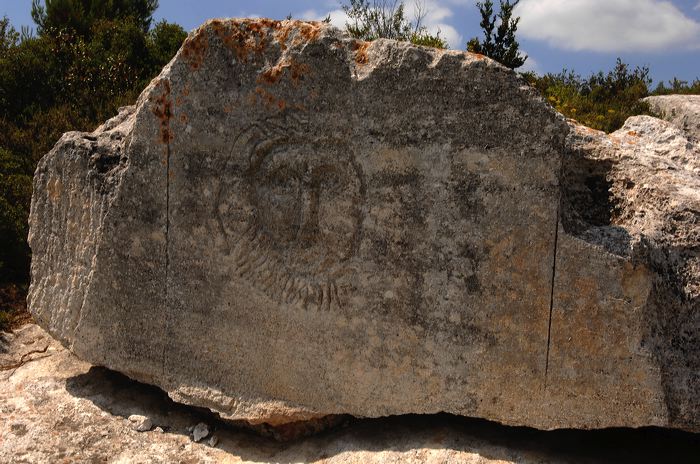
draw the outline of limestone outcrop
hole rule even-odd
[[[277,425],[337,414],[371,417],[439,411],[546,429],[658,425],[698,431],[698,216],[697,144],[666,122],[642,117],[612,137],[568,124],[512,72],[479,55],[419,47],[387,40],[360,42],[325,24],[265,20],[212,20],[192,33],[174,59],[131,106],[91,134],[67,133],[37,168],[30,223],[33,258],[29,307],[39,324],[83,359],[163,388],[176,401],[210,408],[225,418]],[[670,148],[665,131],[673,132],[679,151]]]
[[[700,146],[672,124],[645,115],[629,118],[622,129],[609,135],[573,123],[563,173],[562,230],[564,241],[558,252],[557,277],[564,281],[560,295],[565,295],[554,307],[552,322],[553,346],[568,347],[577,342],[563,339],[558,322],[567,324],[579,335],[572,337],[588,350],[607,354],[610,364],[599,363],[564,349],[561,361],[580,383],[594,377],[605,383],[624,372],[631,374],[626,381],[630,398],[644,392],[642,378],[653,381],[662,392],[666,420],[675,427],[697,430],[700,410],[700,212]],[[611,285],[623,288],[624,297],[610,291]],[[650,388],[644,395],[648,399],[655,395]],[[620,383],[616,379],[609,387],[616,388]],[[567,243],[576,243],[567,251]],[[601,247],[610,254],[600,254]]]
[[[648,103],[652,111],[681,129],[690,137],[696,141],[700,141],[700,95],[667,95],[665,96],[654,96],[645,98],[644,101]]]

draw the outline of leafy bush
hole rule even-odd
[[[653,92],[653,95],[685,94],[687,95],[692,94],[696,95],[700,94],[700,79],[696,78],[692,83],[674,78],[673,80],[669,81],[667,86],[663,81],[659,83]]]
[[[363,40],[370,41],[380,38],[385,38],[411,42],[415,44],[440,48],[448,48],[447,42],[441,38],[439,32],[435,35],[429,34],[426,27],[421,23],[426,13],[421,7],[421,3],[416,3],[417,16],[413,21],[408,20],[405,15],[404,3],[397,0],[350,0],[349,4],[343,5],[343,9],[351,20],[346,23],[346,31],[353,37]]]
[[[28,229],[27,219],[31,200],[32,185],[32,177],[26,173],[31,169],[28,161],[0,147],[0,235],[3,239],[0,245],[0,283],[17,280],[24,280],[28,279],[29,263],[29,250],[26,240]]]
[[[600,72],[584,79],[578,74],[564,70],[558,74],[547,74],[540,77],[533,73],[522,74],[530,84],[539,90],[546,99],[561,113],[590,127],[608,132],[613,132],[621,127],[629,116],[644,114],[650,114],[649,106],[640,100],[649,95],[650,80],[648,67],[637,67],[632,70],[618,58],[614,69],[605,74]]]

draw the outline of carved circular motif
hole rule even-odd
[[[357,252],[361,235],[365,189],[362,172],[347,144],[337,140],[321,139],[306,141],[286,136],[277,137],[255,132],[239,138],[225,167],[226,175],[222,176],[215,212],[234,259],[239,276],[277,301],[329,308],[334,305],[342,305],[342,291],[336,282],[347,270],[347,261]]]

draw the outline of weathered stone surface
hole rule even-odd
[[[569,159],[564,163],[563,242],[557,252],[558,265],[552,326],[552,348],[550,367],[559,366],[561,373],[568,381],[588,384],[584,396],[590,396],[603,409],[614,415],[618,404],[628,403],[627,410],[619,413],[628,419],[655,416],[658,422],[698,431],[700,420],[700,146],[672,124],[647,116],[629,118],[624,127],[611,135],[574,125],[569,140]],[[606,353],[598,357],[583,357],[587,353]]]
[[[632,153],[600,148],[614,143],[600,134],[578,139],[575,133],[566,149],[567,123],[511,72],[489,60],[463,52],[428,49],[391,41],[357,42],[326,25],[288,21],[212,20],[193,33],[175,58],[143,93],[136,104],[92,134],[67,133],[38,166],[32,207],[30,243],[34,254],[30,308],[40,324],[81,358],[164,388],[177,401],[211,408],[226,418],[276,425],[339,413],[367,417],[442,411],[543,428],[663,425],[691,429],[698,428],[697,387],[697,301],[625,238],[638,232],[631,223],[600,222],[597,215],[610,216],[612,202],[596,182],[607,179],[607,167]],[[666,190],[644,201],[619,191],[628,216],[654,206],[660,215],[636,235],[652,255],[683,235],[675,252],[691,256],[698,230],[691,224],[697,193],[693,182],[674,184],[686,191],[688,219],[676,232],[664,227],[677,220]],[[619,165],[653,181],[656,167],[631,162]],[[681,182],[697,174],[670,156]],[[697,282],[696,260],[684,275]],[[672,339],[675,328],[685,331],[682,340]],[[670,303],[682,311],[667,314]]]
[[[665,96],[657,96],[647,97],[644,101],[648,103],[653,111],[661,116],[681,129],[689,136],[693,138],[697,141],[700,141],[700,96],[696,95],[669,95]]]
[[[0,334],[0,463],[28,463],[85,462],[130,464],[175,463],[315,463],[323,464],[412,463],[536,464],[610,462],[690,462],[698,453],[698,436],[665,430],[563,431],[546,432],[501,426],[483,421],[445,416],[414,416],[352,421],[343,427],[299,440],[280,442],[237,429],[199,410],[174,403],[161,391],[108,370],[91,366],[75,357],[36,325],[28,325],[11,334]],[[215,447],[192,440],[192,427],[204,419],[213,430],[218,441]],[[127,418],[134,414],[145,415],[159,425],[149,432],[137,432]]]

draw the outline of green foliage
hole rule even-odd
[[[655,95],[683,94],[688,95],[692,94],[696,95],[700,94],[700,79],[696,78],[692,83],[674,78],[673,80],[669,81],[667,86],[663,81],[658,84],[652,94]]]
[[[45,8],[35,1],[32,9],[39,31],[37,36],[17,33],[5,17],[0,23],[0,282],[28,282],[29,249],[26,243],[28,214],[31,197],[31,180],[37,162],[67,130],[89,131],[117,112],[118,107],[134,103],[139,93],[173,56],[187,35],[180,26],[162,21],[148,29],[157,2],[152,0],[47,0]]]
[[[488,0],[476,4],[479,9],[482,18],[480,24],[485,37],[482,41],[477,37],[470,40],[467,45],[468,51],[485,55],[497,61],[510,69],[520,68],[527,60],[527,56],[521,56],[519,49],[519,44],[516,39],[515,35],[520,18],[512,18],[513,10],[521,0],[500,0],[500,9],[498,13],[494,13],[492,0]]]
[[[404,3],[397,0],[350,0],[349,4],[342,6],[351,21],[346,23],[346,30],[352,37],[363,40],[370,41],[381,38],[393,39],[401,41],[409,41],[415,44],[440,48],[448,48],[447,42],[441,38],[439,32],[435,35],[429,34],[426,27],[422,23],[425,13],[417,2],[416,4],[417,14],[415,19],[411,21],[406,18]]]
[[[29,251],[26,242],[28,231],[27,219],[30,207],[32,187],[32,176],[26,173],[30,170],[30,162],[4,149],[0,148],[0,236],[2,240],[0,247],[0,283],[10,281],[16,276],[27,276],[29,263],[27,259]]]
[[[41,0],[33,0],[31,13],[33,19],[37,25],[39,33],[69,29],[82,36],[87,36],[91,32],[93,24],[101,20],[117,21],[121,22],[127,20],[135,23],[144,34],[149,30],[152,20],[152,16],[158,6],[158,0],[45,0],[45,5],[41,4]]]
[[[28,284],[6,284],[0,283],[0,331],[7,331],[24,323],[30,321],[26,310],[26,303]]]
[[[640,100],[649,95],[650,80],[648,67],[636,67],[633,71],[618,58],[614,69],[605,74],[600,72],[585,79],[576,73],[565,70],[558,74],[549,74],[539,77],[532,73],[523,74],[526,80],[541,92],[546,99],[561,113],[590,127],[608,132],[613,132],[621,127],[629,116],[644,114],[650,114],[648,105]]]
[[[148,35],[148,44],[151,68],[148,74],[152,75],[160,71],[163,65],[169,62],[177,51],[188,35],[181,26],[162,20],[155,25]]]
[[[0,53],[4,52],[8,49],[14,46],[18,43],[20,36],[10,23],[8,17],[4,16],[0,21]]]

